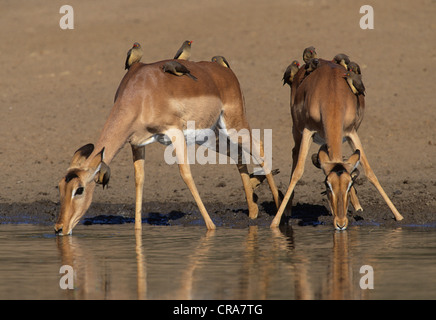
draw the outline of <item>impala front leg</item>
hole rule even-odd
[[[143,196],[144,176],[145,150],[145,146],[139,147],[131,145],[132,149],[134,165],[135,179],[136,200],[135,209],[135,229],[142,229],[142,202]]]
[[[314,132],[307,129],[304,129],[303,133],[297,161],[296,165],[291,178],[290,184],[277,213],[271,224],[271,228],[278,227],[280,223],[282,215],[291,196],[296,185],[302,176],[304,171],[305,163],[311,142],[312,137]]]
[[[360,139],[354,130],[349,136],[353,144],[356,148],[360,150],[360,162],[368,179],[377,189],[391,210],[394,216],[397,221],[403,220],[403,216],[399,212],[389,198],[380,184],[375,174],[370,166],[362,146]]]

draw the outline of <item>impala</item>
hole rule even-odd
[[[237,145],[239,150],[249,152],[263,168],[277,208],[279,207],[279,194],[268,165],[264,158],[262,141],[253,141],[249,125],[245,115],[244,100],[238,80],[232,70],[212,62],[199,62],[181,61],[199,81],[194,81],[187,77],[178,77],[161,71],[165,60],[151,64],[134,63],[122,80],[116,92],[114,105],[95,146],[91,144],[86,145],[76,151],[65,176],[60,181],[59,186],[61,206],[59,216],[54,228],[56,233],[61,235],[69,234],[90,206],[94,189],[96,183],[107,184],[110,176],[109,165],[120,149],[128,142],[131,146],[134,164],[136,196],[135,213],[135,229],[141,229],[141,214],[144,180],[145,146],[156,141],[166,144],[171,144],[175,150],[181,176],[192,194],[208,229],[216,229],[203,204],[191,174],[186,147],[186,125],[188,121],[195,121],[196,129],[220,129],[220,134],[225,133],[229,142]],[[253,190],[246,164],[239,161],[237,165],[242,181],[248,206],[250,218],[257,218],[258,206],[253,200]],[[250,147],[254,143],[258,148],[249,148],[241,142],[240,137],[231,132],[247,132]]]
[[[347,211],[350,200],[356,210],[362,210],[357,197],[353,184],[358,172],[356,167],[361,164],[368,179],[377,189],[391,210],[396,220],[402,220],[403,218],[384,191],[369,164],[357,132],[363,117],[363,113],[365,105],[364,96],[353,94],[343,76],[345,70],[343,66],[321,59],[319,67],[305,78],[303,67],[297,73],[291,88],[291,112],[293,123],[292,131],[295,145],[292,151],[293,162],[290,183],[279,209],[271,224],[271,228],[278,227],[282,215],[297,183],[302,176],[304,171],[305,162],[312,140],[322,145],[317,155],[312,156],[313,164],[322,169],[326,177],[325,182],[329,206],[334,219],[334,225],[337,230],[345,230],[348,224]],[[342,143],[346,139],[355,151],[347,160],[343,161]]]

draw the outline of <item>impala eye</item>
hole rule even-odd
[[[83,194],[84,188],[82,187],[78,187],[80,188],[77,188],[74,194],[74,196],[80,195]]]

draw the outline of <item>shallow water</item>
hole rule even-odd
[[[144,224],[142,232],[135,233],[133,224],[111,225],[77,225],[72,236],[56,237],[50,226],[22,224],[14,225],[0,225],[0,299],[436,299],[436,228],[411,227],[395,229],[365,226],[353,226],[345,232],[336,232],[329,226],[316,226],[296,227],[273,231],[268,228],[255,226],[244,229],[220,228],[212,232],[207,232],[203,226],[154,226]],[[361,289],[360,282],[373,275],[373,289]],[[69,278],[67,271],[59,272],[62,265],[72,266],[75,275]],[[360,268],[364,265],[372,266],[373,273],[366,271],[360,274]],[[73,289],[62,289],[60,283],[73,285]]]

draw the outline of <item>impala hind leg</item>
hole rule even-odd
[[[267,172],[265,172],[265,175],[267,179],[268,184],[273,195],[273,197],[277,210],[280,206],[281,200],[279,194],[279,192],[274,180],[273,175],[271,171],[270,163],[265,163],[266,161],[264,160],[263,164],[261,163],[262,168],[268,167]],[[260,152],[260,156],[264,159],[264,149],[263,142],[259,141]],[[256,149],[258,148],[253,147]]]
[[[226,156],[230,158],[235,162],[241,177],[246,199],[249,212],[249,217],[253,219],[257,218],[258,212],[258,208],[257,204],[253,201],[253,192],[254,190],[248,170],[247,165],[243,163],[242,158],[242,148],[238,145],[238,152],[237,156],[233,155],[230,150],[231,150],[231,144],[228,136],[220,132],[216,140],[215,146],[211,147],[214,151]],[[227,164],[227,157],[225,162]]]
[[[357,193],[354,186],[353,185],[350,189],[350,200],[353,207],[355,211],[363,211],[363,209],[361,206],[357,196]]]
[[[280,204],[280,199],[278,189],[275,183],[271,170],[270,163],[266,160],[264,147],[262,141],[259,140],[252,135],[250,130],[246,128],[241,128],[237,131],[233,129],[229,134],[229,139],[232,144],[237,144],[241,151],[241,152],[245,152],[245,156],[248,155],[253,157],[256,162],[260,165],[267,180],[270,190],[271,190],[276,207],[279,208]],[[240,154],[239,157],[248,164],[249,160],[245,159],[243,155]],[[237,160],[241,162],[241,159]]]
[[[186,141],[182,130],[176,130],[168,132],[167,136],[171,137],[173,146],[176,153],[176,157],[179,168],[180,173],[183,180],[189,189],[198,207],[208,229],[216,229],[215,225],[211,219],[202,201],[192,176],[189,163],[188,162],[188,157]]]
[[[283,213],[297,183],[303,175],[304,171],[305,163],[311,142],[314,132],[307,129],[304,129],[299,150],[297,162],[293,171],[291,178],[290,184],[279,209],[276,215],[271,224],[271,229],[279,226],[281,219]]]
[[[361,206],[357,196],[357,192],[354,186],[352,186],[350,190],[350,200],[352,204],[355,211],[363,211],[363,209]],[[353,153],[356,149],[353,143],[349,138],[348,141]]]
[[[383,189],[378,180],[375,174],[370,166],[365,153],[362,146],[360,139],[355,131],[348,135],[355,147],[355,148],[360,150],[360,162],[368,179],[377,189],[391,210],[396,220],[399,221],[403,219],[402,215],[398,211],[389,198]]]
[[[253,188],[251,183],[249,174],[248,169],[246,164],[242,164],[238,163],[237,167],[239,171],[243,185],[244,190],[249,211],[249,216],[252,220],[253,219],[257,218],[258,214],[258,205],[254,202],[253,197]]]
[[[135,209],[135,229],[142,229],[142,204],[143,196],[144,176],[145,150],[145,146],[137,147],[132,145],[131,147],[132,149],[134,165],[136,198]]]
[[[293,130],[292,130],[294,142],[294,146],[292,150],[292,166],[289,183],[290,185],[292,178],[293,174],[295,170],[297,164],[300,151],[301,142],[302,138],[302,133],[301,133],[297,130],[295,126],[293,126]],[[293,191],[288,201],[284,210],[285,215],[289,215],[290,216],[292,208],[292,203],[294,196],[295,192]]]

